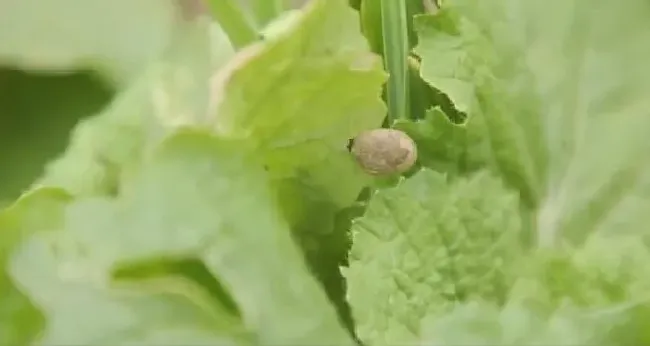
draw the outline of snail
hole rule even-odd
[[[399,130],[393,129],[382,128],[366,131],[361,133],[353,140],[351,151],[356,160],[364,171],[369,174],[376,176],[384,176],[404,173],[414,165],[417,158],[417,148],[415,142],[405,133]]]

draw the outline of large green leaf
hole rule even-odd
[[[492,1],[461,0],[448,2],[437,15],[418,17],[420,44],[416,50],[422,57],[422,77],[447,94],[458,109],[468,113],[470,117],[466,130],[472,138],[479,137],[483,140],[457,144],[467,146],[467,151],[482,154],[482,162],[498,171],[510,185],[519,188],[525,201],[536,210],[537,239],[542,246],[556,244],[564,238],[579,241],[592,231],[636,232],[645,226],[647,212],[648,162],[645,158],[650,145],[646,134],[650,131],[649,100],[645,95],[650,91],[650,77],[645,66],[650,57],[650,49],[644,44],[650,37],[650,25],[646,19],[650,12],[650,5],[644,1],[632,1],[623,6],[607,1]]]
[[[379,191],[371,198],[366,213],[353,224],[353,245],[345,275],[348,280],[348,296],[359,337],[368,344],[383,345],[418,343],[445,345],[523,344],[528,345],[550,344],[579,345],[643,344],[650,336],[642,327],[650,312],[650,266],[650,249],[638,239],[638,235],[609,235],[594,233],[584,245],[542,250],[524,248],[521,235],[524,226],[519,218],[517,198],[513,192],[505,190],[497,180],[484,172],[447,182],[443,175],[424,170],[393,188]]]
[[[380,98],[382,86],[386,79],[379,56],[372,53],[365,39],[359,32],[358,16],[345,0],[317,0],[309,3],[303,9],[290,12],[275,21],[265,31],[266,41],[245,48],[236,55],[226,67],[213,76],[213,103],[211,127],[222,137],[242,139],[263,163],[274,179],[273,183],[284,213],[308,259],[311,269],[326,287],[332,300],[338,302],[339,310],[344,314],[342,287],[343,283],[338,270],[347,253],[347,229],[334,227],[336,211],[353,203],[368,180],[346,149],[349,140],[363,130],[379,127],[386,113],[386,107]]]
[[[606,236],[595,234],[582,246],[549,251],[538,252],[528,264],[520,263],[519,279],[511,289],[508,301],[501,305],[483,301],[475,301],[459,304],[446,314],[430,314],[422,320],[422,337],[424,343],[451,345],[457,344],[470,345],[496,344],[501,345],[538,345],[542,344],[583,345],[615,345],[646,344],[650,337],[643,323],[650,315],[650,283],[647,264],[650,259],[650,250],[633,236]]]
[[[181,15],[187,2],[147,1],[134,4],[123,1],[106,3],[91,1],[79,4],[69,1],[50,1],[43,3],[32,1],[7,1],[0,3],[0,20],[5,28],[0,35],[3,44],[0,48],[0,87],[3,91],[0,98],[0,133],[2,140],[0,154],[2,169],[0,198],[14,197],[43,173],[43,165],[64,151],[71,129],[82,119],[98,113],[110,100],[111,94],[106,90],[116,86],[120,89],[139,76],[149,63],[156,60],[186,21]],[[103,76],[107,85],[99,83],[98,74]]]
[[[355,221],[352,228],[353,244],[350,254],[350,266],[344,271],[348,282],[348,296],[359,337],[368,344],[379,345],[411,344],[419,341],[421,320],[429,313],[440,317],[459,302],[483,299],[500,304],[507,298],[508,288],[513,280],[513,262],[521,256],[520,235],[522,226],[518,213],[518,200],[515,194],[506,190],[498,180],[486,173],[451,183],[442,175],[429,170],[422,170],[393,188],[378,191],[372,197],[364,215]]]
[[[593,318],[572,307],[547,313],[523,304],[513,303],[502,309],[495,305],[490,303],[475,301],[458,305],[448,314],[442,317],[436,316],[430,316],[424,319],[422,326],[424,333],[422,342],[426,344],[445,345],[471,345],[476,346],[489,344],[498,345],[587,345],[595,345],[603,339],[601,331],[619,322],[618,316],[612,316],[604,315]]]
[[[89,344],[139,342],[148,343],[173,337],[178,342],[221,343],[223,338],[240,344],[250,339],[242,328],[246,328],[260,344],[318,344],[323,343],[348,344],[352,343],[325,294],[309,272],[285,222],[276,206],[264,171],[250,161],[238,143],[220,140],[200,131],[182,131],[157,145],[135,172],[125,179],[118,197],[79,197],[65,210],[65,222],[58,232],[35,238],[25,244],[14,260],[12,270],[14,277],[46,313],[48,323],[43,343],[85,343]],[[200,259],[233,299],[241,313],[242,322],[223,299],[207,294],[205,284],[198,287],[184,276],[114,276],[114,270],[127,271],[146,263],[174,260],[179,261],[188,258]],[[78,316],[95,315],[85,320],[85,333],[78,332]]]
[[[648,246],[640,234],[647,236],[649,171],[648,159],[650,119],[648,115],[650,80],[645,64],[650,58],[650,48],[643,43],[650,39],[650,3],[632,0],[624,6],[606,1],[499,1],[459,0],[446,2],[438,14],[418,17],[419,41],[423,78],[448,96],[456,108],[469,116],[467,124],[452,125],[438,109],[431,109],[426,120],[399,124],[418,139],[424,164],[453,174],[448,183],[424,184],[421,172],[394,189],[382,191],[372,198],[368,211],[358,222],[351,255],[349,296],[360,337],[376,344],[420,343],[445,345],[462,344],[641,344],[648,338],[640,328],[649,311]],[[477,281],[464,291],[470,294],[441,296],[442,282],[470,282],[502,271],[504,280],[500,280],[502,296],[484,293],[493,283]],[[449,262],[437,258],[447,248],[455,249],[474,266],[489,266],[477,271],[438,272]],[[499,241],[481,243],[478,234],[499,234],[507,238],[509,227],[498,225],[498,220],[521,220],[522,238],[505,245]],[[516,260],[494,261],[502,249],[508,253],[517,248],[526,250]],[[472,186],[470,195],[445,199],[455,191],[467,191],[461,186]],[[482,176],[505,182],[507,189],[477,178]],[[535,247],[525,247],[529,228],[535,239]],[[505,196],[513,196],[516,190],[524,203],[520,206],[514,197],[504,205]],[[464,248],[466,238],[476,240],[477,246]],[[483,221],[451,223],[447,220],[474,219]],[[408,245],[398,247],[408,235],[414,235]],[[454,224],[454,233],[437,225]],[[454,265],[463,270],[465,261],[457,260]],[[419,221],[432,213],[439,217]]]
[[[545,158],[540,141],[540,121],[535,108],[538,104],[530,89],[524,88],[515,89],[515,85],[525,85],[527,74],[519,70],[519,64],[510,60],[519,58],[511,45],[501,44],[499,40],[509,40],[513,33],[485,31],[482,24],[502,30],[499,21],[490,22],[484,18],[479,24],[465,18],[468,12],[488,16],[507,6],[504,1],[489,5],[479,4],[474,8],[475,3],[469,0],[446,5],[437,14],[416,17],[416,24],[419,34],[419,43],[415,50],[422,57],[421,76],[434,87],[448,95],[458,111],[465,113],[470,117],[466,135],[456,134],[459,139],[448,145],[469,154],[453,158],[459,165],[468,167],[470,171],[478,166],[491,166],[506,178],[507,182],[520,189],[525,200],[531,204],[536,203],[543,191],[541,172],[544,168]],[[442,119],[434,114],[429,115],[430,119],[439,123]],[[495,45],[492,34],[497,36]]]
[[[158,123],[175,124],[204,117],[208,98],[208,77],[212,70],[226,62],[234,52],[221,28],[199,13],[186,13],[182,20],[175,20],[173,28],[165,29],[165,44],[153,57],[156,63],[129,71],[130,83],[125,83],[118,90],[115,100],[110,104],[110,97],[100,84],[86,75],[63,75],[59,73],[4,71],[0,72],[0,105],[3,109],[0,115],[2,146],[0,154],[2,197],[9,197],[24,189],[43,173],[43,165],[65,151],[45,172],[44,183],[62,186],[75,193],[102,193],[114,190],[121,166],[129,156],[136,156],[143,142],[161,128],[154,128]],[[72,70],[84,67],[100,69],[97,65],[81,66],[74,65],[66,68]],[[72,136],[69,147],[65,148],[68,136]]]
[[[361,189],[359,174],[346,150],[347,141],[363,130],[380,126],[387,110],[380,98],[382,85],[386,79],[380,58],[371,52],[364,38],[359,32],[358,16],[344,0],[320,0],[309,3],[300,14],[292,14],[291,25],[283,31],[274,34],[265,42],[245,48],[223,69],[213,77],[213,104],[211,125],[218,134],[232,138],[247,139],[257,151],[271,173],[280,177],[308,175],[339,203],[351,203]]]
[[[89,345],[118,344],[139,344],[148,345],[161,342],[173,345],[180,345],[188,343],[209,344],[246,344],[245,337],[236,321],[219,307],[202,288],[182,277],[166,276],[134,282],[109,284],[103,276],[108,274],[90,264],[84,265],[81,258],[73,250],[65,249],[66,244],[73,247],[75,243],[65,243],[56,238],[62,234],[34,237],[22,246],[13,260],[11,270],[14,277],[44,313],[47,322],[39,341],[44,344],[84,344]],[[65,250],[57,252],[57,245]]]
[[[199,122],[206,117],[208,101],[208,76],[212,71],[225,63],[234,53],[225,35],[217,25],[206,22],[206,18],[200,16],[185,22],[177,27],[163,54],[126,88],[119,93],[108,107],[100,113],[83,121],[75,128],[69,146],[61,156],[49,164],[39,184],[61,186],[75,194],[84,195],[99,195],[117,193],[122,176],[139,164],[139,158],[144,152],[168,131],[178,126]]]
[[[108,343],[123,344],[140,344],[165,343],[177,345],[192,343],[245,344],[247,336],[237,319],[224,307],[211,300],[207,292],[183,276],[184,272],[131,282],[111,283],[111,268],[97,265],[91,261],[84,263],[84,251],[97,251],[67,230],[75,223],[74,212],[84,200],[73,201],[60,190],[42,188],[36,190],[5,211],[2,219],[3,243],[6,247],[5,257],[15,250],[16,244],[21,244],[8,268],[21,291],[15,290],[14,285],[1,287],[12,292],[3,296],[8,301],[2,306],[13,307],[12,313],[3,324],[7,330],[2,335],[13,342],[38,338],[45,344],[78,344],[101,345]],[[106,224],[89,225],[91,229],[106,230]],[[21,237],[11,243],[11,235],[20,232]],[[40,310],[36,310],[28,302],[33,302]],[[96,213],[88,213],[87,217],[94,218]],[[22,295],[20,291],[27,293],[29,300]]]

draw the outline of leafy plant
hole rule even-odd
[[[409,344],[460,345],[622,345],[650,343],[650,334],[643,328],[650,315],[650,238],[645,226],[650,208],[649,73],[650,4],[643,0],[631,0],[623,4],[601,0],[451,0],[447,1],[313,0],[297,8],[284,1],[131,1],[64,3],[50,9],[28,0],[0,6],[0,21],[14,28],[1,33],[0,110],[0,198],[7,200],[0,213],[0,344],[169,345],[386,345]],[[62,23],[43,30],[42,23]]]

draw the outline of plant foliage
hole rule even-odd
[[[0,32],[0,191],[0,283],[0,344],[15,345],[358,345],[622,345],[650,343],[645,323],[650,317],[650,232],[644,231],[650,214],[650,69],[650,4],[644,0],[629,0],[624,4],[602,0],[450,0],[440,3],[410,0],[398,5],[379,0],[313,0],[293,10],[283,1],[253,1],[248,10],[230,1],[62,1],[56,6],[26,0],[0,6],[0,21],[13,29]],[[353,138],[384,126],[406,132],[417,144],[418,165],[398,176],[385,178],[365,173],[348,149]]]

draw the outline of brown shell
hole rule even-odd
[[[384,175],[400,174],[411,168],[414,164],[417,158],[417,148],[415,142],[405,133],[399,130],[382,128],[367,131],[360,134],[354,139],[351,151],[364,171],[370,174],[379,176]]]

